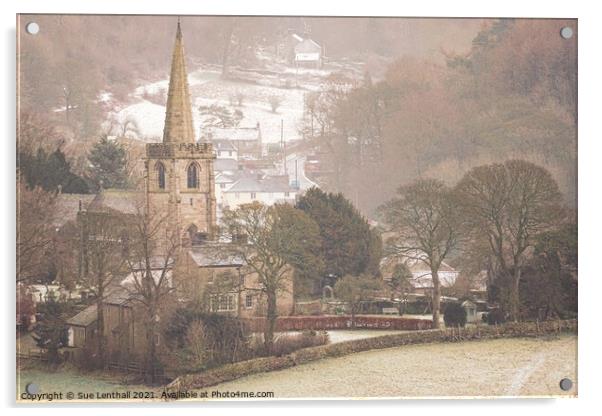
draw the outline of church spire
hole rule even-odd
[[[168,92],[166,112],[163,139],[163,143],[195,143],[194,130],[187,76],[182,35],[179,18],[178,19],[176,37],[172,60],[170,79]]]

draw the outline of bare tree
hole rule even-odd
[[[460,226],[453,203],[451,190],[441,181],[429,179],[421,179],[407,186],[400,187],[398,191],[399,196],[381,206],[380,210],[385,221],[391,228],[395,235],[387,240],[388,248],[392,253],[404,258],[422,262],[430,269],[433,286],[432,300],[433,318],[433,327],[439,328],[440,305],[441,287],[438,273],[444,260],[459,243]]]
[[[85,265],[82,271],[82,283],[96,297],[97,315],[97,336],[96,341],[97,365],[105,366],[105,349],[106,341],[104,331],[104,304],[109,286],[114,283],[117,278],[123,277],[125,269],[126,253],[128,241],[126,223],[121,215],[102,209],[80,213],[80,219],[83,229],[85,253]]]
[[[272,351],[273,340],[277,315],[277,296],[287,289],[294,268],[308,272],[320,262],[318,254],[320,245],[319,228],[304,212],[286,204],[269,206],[258,203],[244,205],[233,211],[224,211],[223,224],[233,238],[232,251],[242,259],[248,272],[257,274],[260,289],[267,297],[267,327],[264,334],[265,347],[268,352]]]
[[[270,95],[268,98],[268,102],[273,113],[276,113],[278,109],[281,105],[283,101],[282,97],[278,95]]]
[[[53,240],[54,230],[51,224],[57,194],[45,191],[40,186],[30,190],[21,179],[18,184],[17,207],[17,248],[16,252],[17,258],[17,282],[27,281],[37,277],[48,270],[49,259],[47,253],[51,247]]]
[[[543,168],[523,160],[511,160],[501,164],[494,164],[477,167],[468,172],[457,186],[459,201],[461,201],[461,211],[464,215],[476,241],[486,241],[488,249],[495,261],[502,279],[508,282],[507,304],[512,319],[519,320],[519,287],[522,271],[528,249],[533,246],[535,236],[540,233],[552,229],[559,224],[562,218],[561,195],[557,185],[549,172]]]
[[[146,332],[145,372],[148,381],[154,382],[158,359],[156,340],[159,336],[159,323],[161,310],[166,307],[171,295],[175,290],[171,274],[179,246],[176,231],[172,231],[164,226],[168,219],[165,213],[138,208],[137,212],[130,221],[130,228],[128,252],[126,263],[129,278],[125,283],[134,301],[142,305],[144,312],[144,325]]]

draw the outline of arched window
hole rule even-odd
[[[193,164],[190,164],[187,170],[187,187],[190,189],[194,189],[198,188],[199,184],[199,182],[198,165],[195,163],[191,163]]]
[[[166,180],[165,179],[165,169],[164,165],[160,162],[158,162],[155,166],[155,168],[157,172],[157,181],[159,189],[165,189]]]

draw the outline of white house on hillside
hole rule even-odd
[[[257,201],[267,205],[284,202],[293,204],[295,202],[298,190],[289,184],[289,179],[287,175],[279,176],[270,176],[262,177],[258,176],[243,176],[236,180],[233,184],[221,191],[221,201],[222,209],[235,209],[240,205]]]

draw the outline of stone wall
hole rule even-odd
[[[200,373],[180,376],[165,387],[169,391],[185,391],[191,389],[203,388],[229,381],[252,374],[278,370],[325,358],[337,357],[368,350],[395,347],[412,344],[443,342],[452,342],[487,339],[522,337],[532,337],[565,333],[577,333],[577,320],[572,320],[558,321],[509,323],[503,325],[495,326],[482,325],[466,328],[415,331],[356,340],[303,349],[284,356],[259,358],[227,365]]]

